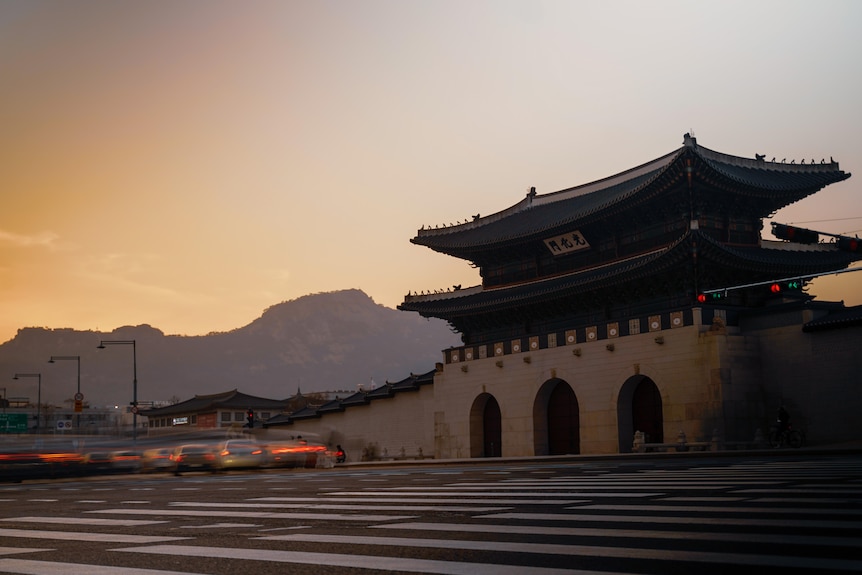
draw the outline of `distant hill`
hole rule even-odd
[[[133,345],[113,345],[97,350],[100,340],[135,340],[138,402],[186,399],[194,395],[214,393],[236,388],[248,394],[283,400],[298,392],[356,390],[359,385],[380,384],[431,370],[442,358],[441,350],[460,343],[459,335],[452,332],[444,321],[421,318],[418,314],[396,310],[377,304],[361,290],[347,290],[306,296],[272,306],[249,325],[227,332],[196,336],[167,335],[148,325],[121,327],[109,333],[65,329],[21,328],[14,339],[0,345],[0,372],[8,397],[29,397],[35,404],[38,378],[11,379],[15,373],[41,373],[42,401],[63,406],[77,390],[77,361],[69,360],[47,363],[51,356],[81,356],[81,391],[90,405],[127,405],[133,394]]]

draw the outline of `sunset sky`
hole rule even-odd
[[[469,264],[409,243],[419,228],[494,213],[521,200],[532,185],[541,195],[606,177],[675,150],[690,130],[702,146],[737,156],[837,161],[854,176],[776,214],[775,221],[802,223],[825,232],[862,234],[862,1],[549,1],[523,0],[189,1],[1,0],[0,17],[0,344],[25,326],[109,331],[124,325],[149,324],[170,334],[195,335],[244,327],[271,305],[312,293],[358,288],[386,307],[398,306],[407,292],[481,283]],[[815,281],[812,291],[822,298],[862,305],[862,271]]]

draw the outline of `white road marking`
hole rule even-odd
[[[248,503],[242,502],[238,503],[230,502],[215,503],[207,502],[172,502],[168,505],[175,507],[207,507],[230,508],[261,509],[313,509],[346,510],[379,511],[436,511],[459,512],[480,512],[501,511],[511,508],[504,506],[490,507],[468,506],[401,505],[366,505],[344,504],[308,503]]]
[[[0,537],[15,537],[31,539],[42,539],[65,540],[94,542],[146,544],[190,539],[186,537],[148,536],[111,533],[99,533],[31,530],[23,529],[8,529],[0,528]]]
[[[318,534],[292,534],[288,535],[263,537],[258,539],[340,544],[348,544],[469,550],[601,557],[606,558],[629,558],[649,560],[664,560],[785,567],[816,569],[852,570],[857,572],[862,569],[862,560],[842,560],[784,555],[766,555],[741,553],[711,552],[604,546],[545,544],[487,541],[464,541],[445,539],[429,539],[326,535]]]
[[[212,518],[216,512],[219,517],[234,517],[257,518],[317,520],[344,521],[389,521],[413,519],[415,516],[389,515],[356,515],[328,513],[297,513],[241,511],[201,511],[184,509],[180,510],[130,509],[103,509],[87,511],[84,513],[97,513],[131,515],[144,515],[177,516],[187,517],[191,516]]]
[[[180,526],[181,529],[200,529],[223,528],[252,528],[259,527],[259,524],[247,523],[215,523],[217,524],[203,525],[188,525]]]
[[[687,524],[718,525],[786,527],[788,524],[786,519],[767,520],[763,519],[688,517],[606,515],[574,514],[506,513],[479,516],[475,517],[492,520],[499,519],[510,519],[540,521],[598,522],[618,523],[616,522],[638,523]],[[862,522],[817,520],[794,520],[793,525],[802,528],[830,528],[862,530]]]
[[[372,529],[403,530],[408,531],[427,531],[512,534],[521,535],[538,535],[580,537],[601,537],[647,539],[696,540],[732,542],[750,542],[795,545],[814,545],[848,547],[857,548],[862,546],[862,538],[852,537],[841,537],[756,533],[730,533],[722,532],[643,530],[536,526],[525,525],[463,524],[409,522],[368,526]]]
[[[378,497],[442,497],[446,496],[466,498],[473,497],[487,497],[495,493],[484,490],[480,493],[472,492],[450,491],[443,492],[435,491],[424,491],[408,492],[398,491],[399,488],[391,488],[394,490],[386,491],[373,490],[365,491],[331,492],[326,494],[330,496],[361,496],[367,498],[371,496]],[[650,497],[666,495],[662,492],[615,492],[611,493],[599,492],[580,492],[574,491],[556,492],[502,492],[498,494],[502,497],[520,497],[529,498],[540,497],[547,498],[558,497],[562,498],[581,497]],[[418,487],[414,489],[432,489],[428,487]]]
[[[39,561],[4,558],[0,560],[0,572],[24,575],[197,575],[187,571],[170,571],[123,567],[115,567],[85,564]]]
[[[349,555],[345,554],[299,552],[276,550],[188,546],[182,545],[158,545],[154,546],[114,549],[119,552],[147,553],[188,557],[200,556],[244,560],[266,561],[287,563],[372,569],[383,571],[396,571],[422,573],[432,573],[440,575],[600,575],[615,575],[610,572],[602,572],[534,567],[432,560],[427,560],[382,556]]]
[[[53,551],[53,549],[35,548],[4,547],[0,547],[0,556],[5,555],[9,555],[34,552]]]
[[[128,527],[165,523],[167,521],[153,520],[112,519],[89,517],[44,517],[29,516],[23,517],[2,518],[0,521],[36,523],[63,524],[97,525],[104,526],[124,526]]]
[[[511,499],[474,499],[452,498],[432,498],[386,497],[386,503],[420,504],[438,504],[445,503],[492,505],[517,505],[521,504],[540,505],[565,505],[586,502],[581,500]],[[246,501],[260,501],[309,502],[349,502],[364,503],[376,498],[377,492],[370,492],[361,497],[271,497],[250,498]],[[390,493],[384,495],[398,495]],[[644,494],[637,494],[638,498]]]
[[[700,513],[704,512],[717,513],[740,513],[744,514],[759,513],[768,513],[781,514],[785,513],[798,514],[816,514],[820,515],[824,514],[824,509],[798,508],[756,507],[703,506],[680,506],[668,505],[664,506],[648,505],[595,505],[576,506],[568,509],[585,510],[620,511],[630,511],[634,510],[643,511],[676,512],[689,512]],[[828,515],[849,515],[862,517],[862,510],[856,509],[828,509]]]

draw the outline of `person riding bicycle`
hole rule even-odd
[[[778,425],[778,431],[780,435],[786,432],[790,429],[790,415],[783,404],[779,406],[778,411],[777,421]]]

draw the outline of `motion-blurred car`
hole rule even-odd
[[[216,458],[211,447],[204,444],[185,444],[176,447],[170,457],[174,474],[178,475],[184,471],[199,470],[207,471],[215,469]]]
[[[221,444],[216,454],[216,468],[220,470],[245,468],[245,469],[262,467],[266,461],[266,457],[263,447],[255,442],[244,439],[236,439],[232,440],[228,440]]]
[[[171,457],[173,450],[170,448],[152,448],[144,451],[141,457],[141,472],[146,473],[172,470],[174,466]]]
[[[129,450],[118,450],[110,453],[111,467],[112,471],[124,473],[132,473],[140,470],[140,456],[137,452]]]
[[[113,469],[110,451],[92,451],[84,454],[82,461],[83,467],[85,473],[103,473],[114,470]]]
[[[268,444],[266,449],[267,455],[267,465],[274,467],[301,467],[312,468],[316,467],[319,457],[327,451],[326,446],[321,443],[299,439]]]

